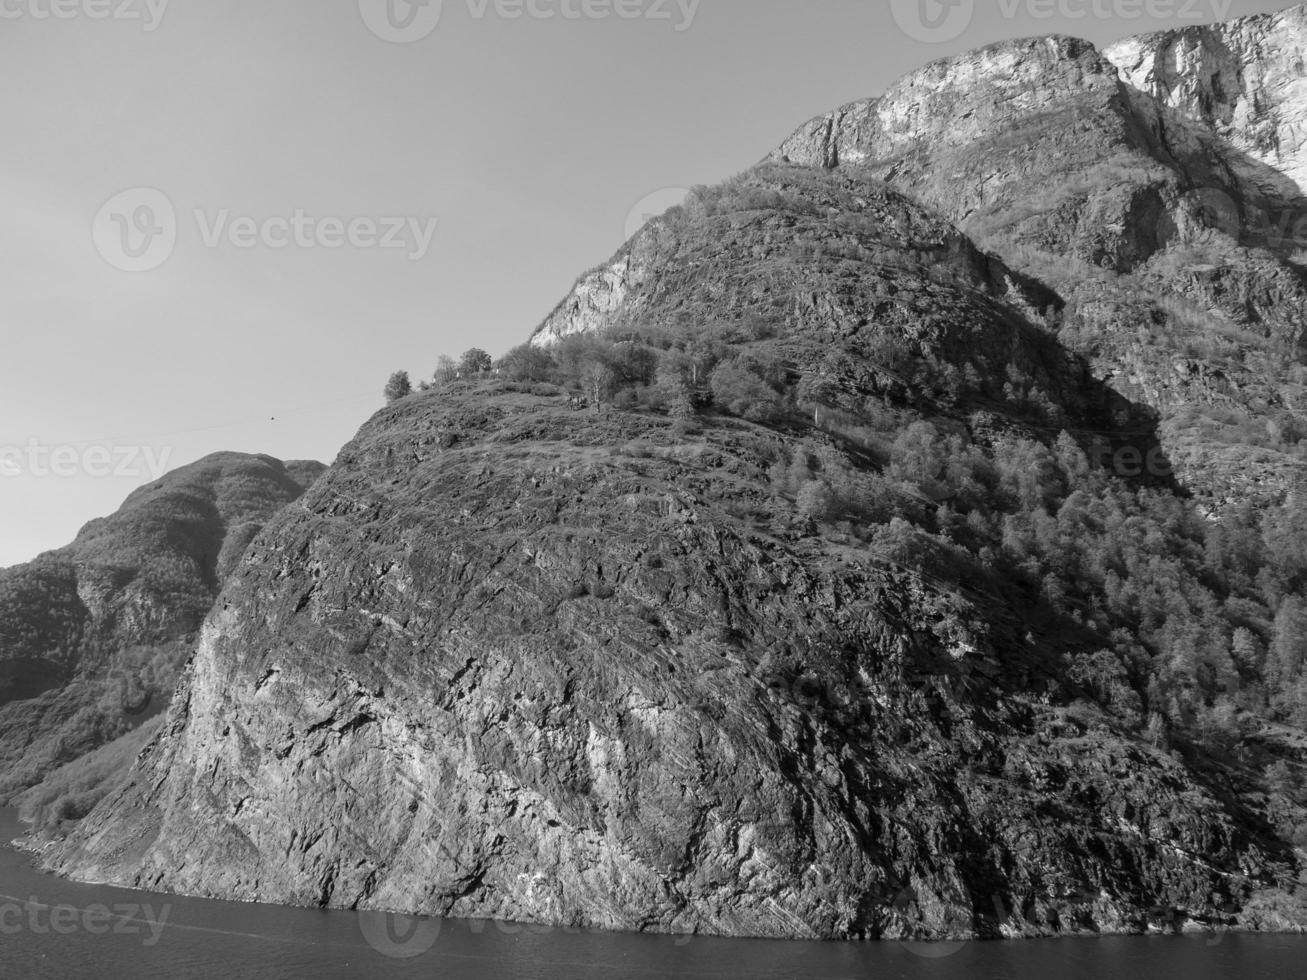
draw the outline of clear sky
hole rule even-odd
[[[0,127],[5,143],[0,180],[0,567],[68,542],[86,520],[110,512],[159,465],[176,466],[225,449],[329,461],[377,406],[387,374],[401,367],[426,377],[440,355],[479,345],[497,354],[524,340],[582,271],[611,255],[652,197],[659,211],[684,187],[717,181],[756,162],[808,117],[881,90],[894,78],[928,61],[1004,37],[1061,32],[1103,42],[1142,31],[1282,9],[1280,0],[753,0],[396,0],[0,0]]]

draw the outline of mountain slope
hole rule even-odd
[[[28,788],[57,766],[84,754],[162,710],[189,648],[221,585],[249,541],[272,515],[297,497],[325,468],[316,463],[284,463],[270,458],[229,453],[208,457],[133,493],[115,515],[89,523],[70,546],[44,555],[29,564],[0,571],[0,760],[4,761],[0,797]]]
[[[1116,66],[1084,41],[1057,37],[1008,42],[936,63],[903,79],[878,99],[855,103],[801,127],[774,156],[888,182],[941,209],[981,245],[1057,291],[1063,305],[1059,335],[1125,396],[1159,411],[1162,442],[1187,486],[1217,508],[1255,495],[1278,497],[1304,477],[1303,355],[1307,278],[1297,260],[1302,243],[1285,233],[1306,210],[1298,186],[1284,174],[1222,139],[1203,119],[1183,114],[1122,80]],[[1300,9],[1277,20],[1234,24],[1235,34],[1303,19]],[[1130,50],[1158,50],[1160,41],[1145,39]]]
[[[218,600],[167,719],[123,786],[44,853],[46,867],[85,879],[229,898],[622,928],[774,936],[1010,936],[1208,926],[1302,927],[1307,915],[1294,891],[1301,856],[1271,814],[1261,775],[1279,749],[1220,750],[1224,717],[1239,687],[1224,602],[1258,610],[1253,584],[1223,574],[1204,522],[1166,478],[1097,465],[1100,449],[1158,458],[1148,415],[1098,383],[1043,319],[1057,297],[980,251],[938,215],[863,176],[774,163],[707,190],[637,238],[607,268],[622,267],[623,296],[595,304],[574,293],[535,337],[558,379],[583,378],[603,408],[583,413],[551,383],[461,382],[395,403],[366,425],[322,480],[259,536]],[[1298,574],[1249,542],[1239,551],[1248,577]],[[1278,819],[1293,819],[1293,797],[1277,794]]]

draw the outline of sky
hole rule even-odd
[[[168,470],[224,449],[329,462],[382,402],[381,389],[392,370],[428,377],[441,356],[480,346],[497,355],[524,341],[582,272],[610,256],[647,215],[663,211],[694,185],[716,182],[753,165],[805,120],[849,101],[877,94],[896,78],[929,61],[1003,38],[1063,32],[1103,43],[1136,33],[1284,9],[1280,0],[425,0],[0,0],[0,441],[0,568],[70,542],[85,521],[114,511],[128,493]]]

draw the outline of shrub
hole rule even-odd
[[[709,383],[715,404],[731,413],[755,421],[768,421],[774,419],[780,412],[780,399],[776,392],[751,369],[738,360],[721,364],[712,373]]]
[[[548,351],[530,344],[526,344],[512,350],[500,361],[500,368],[504,376],[513,381],[524,382],[547,382],[555,377],[558,369],[553,357]]]

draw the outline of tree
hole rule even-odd
[[[662,352],[659,358],[656,374],[656,384],[669,398],[682,390],[689,391],[693,382],[694,363],[691,358],[679,350],[672,349]]]
[[[384,390],[384,394],[388,403],[393,403],[411,395],[413,390],[409,376],[406,371],[398,371],[391,376]]]
[[[892,478],[920,488],[933,488],[946,471],[949,460],[942,436],[931,422],[919,421],[911,424],[898,435],[892,447],[889,473]]]
[[[1030,513],[1052,507],[1056,501],[1062,499],[1066,492],[1062,473],[1053,454],[1043,445],[1032,440],[1019,438],[1002,441],[994,450],[994,461],[1000,476],[1002,487],[1025,513]]]
[[[679,390],[675,391],[667,401],[667,410],[670,417],[679,422],[687,422],[697,416],[696,407],[688,388],[682,386]]]
[[[611,351],[611,345],[601,338],[593,334],[586,333],[567,336],[557,343],[551,352],[558,366],[560,380],[565,384],[585,385],[583,377],[587,369],[596,362],[608,363],[608,357]]]
[[[548,350],[528,344],[512,349],[500,362],[500,367],[504,375],[513,381],[526,382],[543,382],[551,380],[557,372],[557,366]]]
[[[673,418],[683,421],[687,421],[695,416],[696,412],[690,380],[692,369],[690,359],[680,351],[670,350],[663,352],[659,358],[656,374],[655,387],[659,397]]]
[[[464,377],[482,374],[491,370],[493,366],[493,360],[487,352],[478,348],[473,348],[462,356],[459,367],[460,372]]]
[[[434,380],[438,383],[448,383],[457,380],[459,369],[458,363],[451,357],[447,355],[443,355],[439,358],[437,370],[434,375]]]
[[[1063,430],[1055,441],[1054,452],[1057,463],[1067,476],[1072,488],[1079,488],[1089,485],[1091,471],[1089,460],[1069,432]]]
[[[696,388],[700,386],[719,362],[722,355],[722,344],[696,336],[687,346],[686,351],[690,364],[691,382]]]
[[[798,385],[797,398],[800,405],[808,405],[812,407],[814,427],[820,427],[822,407],[833,404],[839,399],[840,387],[831,374],[824,370],[806,373],[802,376]]]
[[[1283,600],[1274,622],[1274,639],[1268,660],[1267,681],[1272,688],[1287,689],[1301,674],[1307,658],[1307,602],[1295,595],[1290,595]]]
[[[612,387],[615,381],[615,374],[609,366],[601,361],[596,359],[588,363],[582,370],[581,380],[591,400],[591,405],[597,410]]]
[[[630,341],[614,344],[611,354],[611,364],[621,383],[631,385],[648,385],[655,380],[659,360],[657,352],[642,344]]]
[[[1253,632],[1244,627],[1239,627],[1233,634],[1231,646],[1231,651],[1233,658],[1238,665],[1250,673],[1259,673],[1263,665],[1265,653],[1261,643]]]
[[[796,504],[799,511],[802,515],[813,520],[821,520],[827,517],[832,513],[834,504],[833,498],[829,488],[822,482],[818,480],[810,480],[801,487],[796,498]]]
[[[713,371],[709,383],[715,401],[719,406],[735,415],[755,421],[768,421],[778,414],[780,399],[774,390],[748,367],[738,361],[730,361],[721,364]]]

